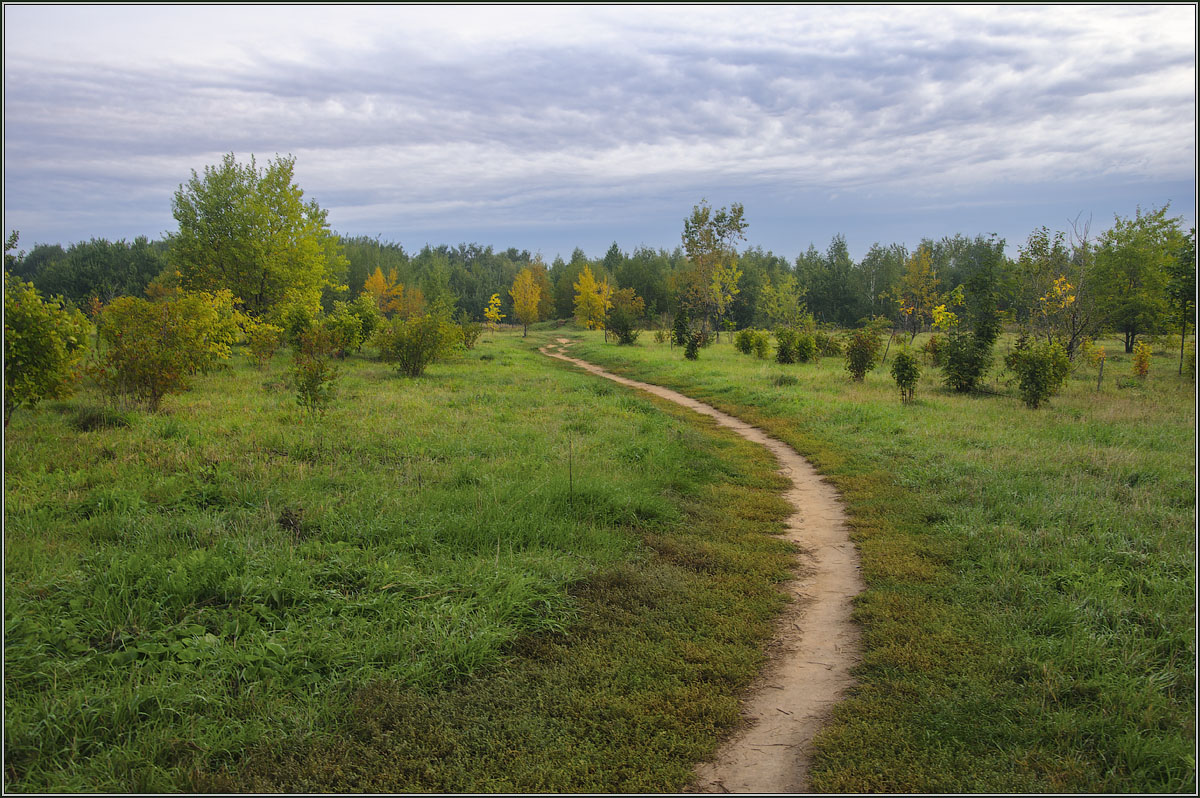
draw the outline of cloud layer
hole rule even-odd
[[[335,228],[348,233],[379,233],[406,241],[485,240],[484,233],[509,230],[516,244],[536,249],[565,231],[592,230],[603,241],[675,246],[680,220],[701,196],[759,207],[761,218],[805,218],[837,204],[895,209],[1011,205],[1013,192],[1075,186],[1190,186],[1172,207],[1194,216],[1195,138],[1195,8],[1190,6],[836,7],[422,7],[168,8],[7,6],[5,12],[5,209],[7,226],[22,230],[22,241],[156,235],[175,227],[168,206],[174,188],[225,152],[296,155],[299,184],[327,208]],[[784,242],[782,229],[768,245],[794,253],[809,241]],[[1130,201],[1162,204],[1140,187]],[[855,227],[851,218],[817,238]]]

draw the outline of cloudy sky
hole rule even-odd
[[[1080,215],[1100,231],[1117,215],[1165,205],[1194,226],[1196,182],[1196,7],[1187,5],[751,6],[58,6],[9,4],[4,7],[4,227],[21,231],[21,244],[162,235],[176,229],[169,203],[178,185],[229,151],[264,162],[278,154],[295,155],[297,183],[327,210],[334,230],[402,242],[410,251],[426,244],[475,242],[569,256],[575,246],[597,257],[611,244],[675,248],[684,218],[703,197],[716,206],[744,203],[749,241],[791,258],[841,232],[857,258],[874,242],[915,244],[922,236],[999,233],[1014,250],[1037,225],[1061,230]]]

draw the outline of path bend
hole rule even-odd
[[[806,791],[813,739],[852,680],[849,672],[860,656],[859,632],[851,617],[853,597],[864,589],[856,550],[849,537],[845,514],[836,492],[795,449],[741,420],[670,389],[622,377],[564,353],[571,340],[559,337],[556,343],[539,348],[543,354],[572,363],[596,375],[662,397],[710,417],[743,437],[768,448],[777,459],[781,471],[793,484],[785,495],[795,510],[786,520],[785,536],[799,547],[793,577],[781,586],[793,598],[777,622],[767,665],[752,685],[743,705],[743,727],[720,746],[713,761],[698,765],[691,792],[793,793]]]

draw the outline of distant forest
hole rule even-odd
[[[996,306],[1012,323],[1027,324],[1038,304],[1030,294],[1029,269],[1045,267],[1047,260],[1061,260],[1057,273],[1071,273],[1071,260],[1090,256],[1101,248],[1096,242],[1040,228],[1021,245],[1019,258],[1006,257],[1004,239],[981,235],[923,239],[914,252],[899,244],[874,244],[857,263],[849,254],[845,238],[836,234],[823,252],[812,246],[793,260],[752,245],[736,256],[741,275],[724,318],[738,328],[772,326],[771,305],[782,293],[795,298],[819,324],[855,328],[875,317],[903,324],[902,302],[906,265],[921,251],[939,293],[970,284],[973,276],[983,270],[997,276]],[[490,298],[498,294],[506,317],[513,318],[511,288],[518,273],[539,259],[528,250],[499,250],[479,244],[427,246],[412,254],[399,243],[364,236],[340,237],[348,294],[326,290],[323,303],[327,312],[335,299],[358,296],[376,270],[422,292],[427,303],[441,297],[479,321]],[[138,237],[132,242],[95,239],[70,245],[39,244],[9,260],[9,271],[33,283],[43,295],[59,295],[81,308],[94,297],[105,303],[121,295],[143,296],[148,285],[168,268],[169,241]],[[547,268],[553,299],[552,318],[567,319],[574,314],[575,284],[585,266],[590,267],[598,283],[605,280],[617,289],[632,288],[644,301],[647,324],[666,323],[677,307],[689,265],[682,246],[671,250],[641,247],[626,253],[614,242],[601,259],[591,259],[577,247],[568,261],[558,257]],[[1165,317],[1138,326],[1147,333],[1170,324]],[[1170,222],[1173,242],[1177,247],[1183,232]],[[1149,215],[1165,218],[1165,208]],[[1114,284],[1109,290],[1119,293],[1126,289]]]

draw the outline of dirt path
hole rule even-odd
[[[806,791],[812,739],[851,680],[849,670],[858,659],[859,631],[851,620],[851,599],[864,588],[859,572],[857,552],[850,541],[842,507],[834,489],[822,480],[812,466],[790,447],[738,419],[669,389],[624,378],[564,353],[571,340],[558,337],[557,344],[541,348],[541,353],[572,363],[596,375],[657,395],[709,416],[749,440],[766,446],[777,457],[781,472],[794,483],[785,496],[797,510],[786,520],[786,536],[801,548],[794,577],[782,587],[794,598],[779,620],[764,671],[752,686],[743,708],[744,728],[722,745],[713,762],[698,765],[693,792],[793,793]]]

